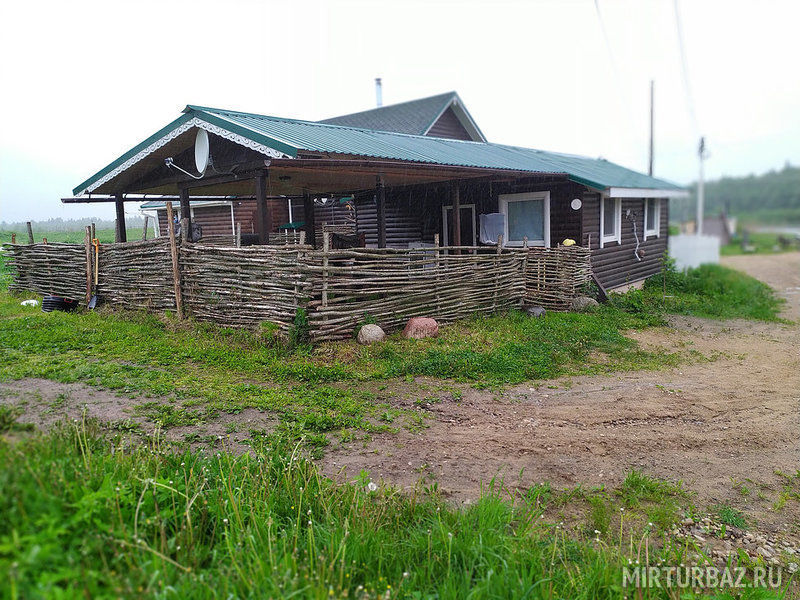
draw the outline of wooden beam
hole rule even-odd
[[[451,186],[451,192],[453,223],[453,236],[452,245],[457,246],[462,246],[461,233],[460,195],[459,187],[457,182],[454,182]]]
[[[180,216],[182,229],[181,234],[182,239],[189,241],[194,241],[192,238],[192,231],[191,214],[189,188],[180,189]],[[184,227],[186,227],[186,231],[183,231]]]
[[[316,247],[315,228],[315,211],[313,198],[310,195],[306,194],[303,199],[306,240],[312,246]]]
[[[259,239],[259,244],[269,244],[269,235],[272,229],[272,216],[268,206],[267,195],[267,178],[266,173],[262,172],[255,179],[257,208],[258,233]]]
[[[386,224],[385,201],[385,189],[382,183],[379,180],[376,187],[376,201],[377,223],[377,239],[379,248],[386,248]]]
[[[127,234],[125,220],[123,194],[115,194],[116,225],[115,232],[115,241],[118,243],[127,241]]]
[[[179,265],[179,260],[174,225],[174,220],[172,202],[166,202],[167,222],[167,235],[169,235],[172,272],[173,278],[174,290],[176,313],[178,318],[182,319],[183,315],[182,302],[182,294]]]

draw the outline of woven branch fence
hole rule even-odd
[[[176,289],[184,314],[230,327],[252,327],[268,320],[287,332],[292,327],[298,308],[307,310],[311,339],[318,341],[350,338],[356,326],[368,316],[388,331],[402,327],[411,316],[431,316],[445,323],[477,313],[487,314],[524,304],[534,304],[562,311],[591,278],[589,250],[579,247],[501,249],[482,247],[433,247],[410,249],[366,249],[330,250],[330,233],[326,232],[323,251],[301,244],[237,247],[177,242],[174,255],[168,238],[132,243],[99,245],[99,249],[79,244],[5,245],[13,271],[12,289],[73,298],[83,302],[94,292],[112,306],[153,311],[176,310]],[[96,255],[97,285],[93,284]]]

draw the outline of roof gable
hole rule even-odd
[[[486,142],[485,138],[455,91],[377,108],[323,120],[319,123],[369,129],[379,131],[388,131],[413,135],[427,135],[433,137],[449,137]],[[442,120],[455,118],[463,133],[458,131],[458,136],[430,134]],[[445,134],[449,133],[453,127],[439,130]]]

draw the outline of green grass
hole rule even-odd
[[[779,245],[778,240],[779,234],[766,232],[753,232],[748,234],[748,244],[753,247],[751,252],[745,252],[742,246],[741,237],[737,236],[736,240],[728,244],[720,247],[720,255],[727,256],[747,254],[772,254],[798,250],[797,246],[783,248]],[[793,237],[787,234],[783,237]]]
[[[613,294],[611,303],[620,309],[636,314],[671,313],[718,319],[731,319],[738,318],[768,321],[778,321],[778,311],[783,301],[777,297],[769,286],[741,272],[718,265],[703,265],[698,268],[681,273],[668,269],[647,279],[642,290],[632,290],[623,295]]]
[[[415,409],[404,410],[387,421],[388,393],[379,382],[422,376],[466,382],[490,388],[534,379],[676,366],[681,359],[680,354],[642,350],[624,331],[662,324],[665,311],[713,317],[775,319],[778,302],[768,287],[745,275],[720,267],[703,267],[683,275],[671,271],[648,280],[644,289],[614,296],[611,303],[590,314],[553,313],[536,320],[517,312],[468,319],[442,328],[439,338],[407,341],[395,333],[383,345],[361,346],[353,341],[286,349],[267,327],[254,332],[228,329],[190,321],[180,322],[170,315],[100,311],[84,313],[48,313],[20,306],[22,296],[0,291],[0,381],[36,377],[65,382],[83,382],[127,394],[165,398],[157,403],[143,400],[138,413],[166,427],[201,423],[221,412],[238,412],[249,407],[271,412],[283,423],[282,434],[316,440],[332,431],[360,431],[366,433],[421,426]]]
[[[74,231],[55,231],[39,230],[34,227],[33,231],[34,235],[34,241],[39,244],[44,237],[50,243],[83,243],[85,236],[84,230]],[[0,244],[11,243],[12,233],[16,233],[16,243],[21,244],[28,244],[28,234],[26,229],[16,229],[14,230],[0,230]],[[115,240],[115,231],[112,227],[105,229],[97,229],[96,232],[97,237],[101,243],[113,243]],[[141,227],[127,229],[127,239],[132,241],[141,239]],[[148,237],[152,239],[152,227],[148,231]]]
[[[48,435],[35,434],[13,444],[0,440],[0,567],[7,598],[159,597],[178,598],[540,598],[602,599],[623,597],[622,568],[636,560],[649,565],[691,563],[694,546],[640,529],[631,515],[607,524],[609,536],[582,535],[543,515],[556,500],[545,485],[511,495],[494,484],[487,487],[478,502],[458,510],[432,494],[400,492],[381,486],[371,491],[369,473],[363,473],[351,484],[334,485],[289,445],[264,443],[251,455],[176,453],[157,445],[132,447],[100,436],[92,422],[61,425]],[[675,590],[649,589],[649,598],[671,598]],[[703,590],[681,590],[681,598],[703,597]],[[775,597],[744,589],[742,597]]]

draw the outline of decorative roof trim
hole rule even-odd
[[[195,127],[209,132],[272,158],[292,158],[287,155],[274,149],[223,128],[207,122],[197,117],[193,117],[174,128],[142,149],[133,156],[120,164],[110,171],[75,194],[80,195],[91,192],[103,185],[184,133]]]

